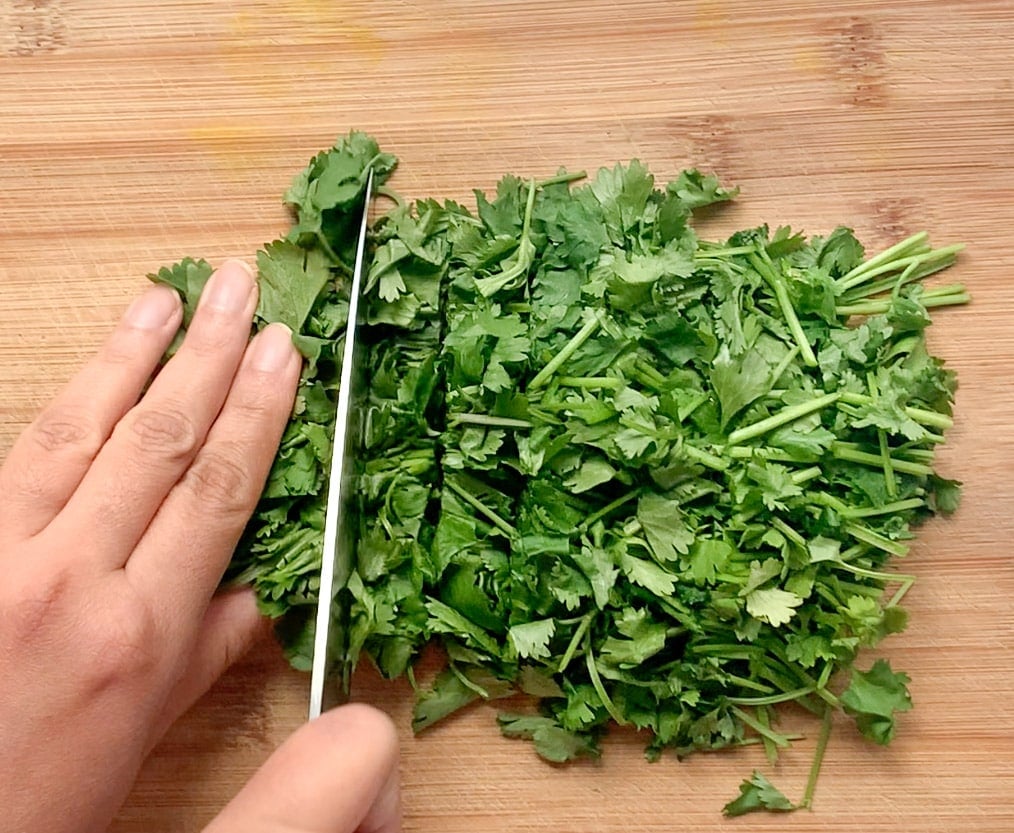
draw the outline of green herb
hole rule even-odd
[[[755,227],[715,242],[700,240],[691,223],[693,211],[735,196],[712,177],[689,170],[660,190],[644,165],[636,162],[601,170],[586,186],[564,171],[539,183],[506,176],[491,197],[476,192],[474,212],[455,202],[397,202],[373,225],[366,293],[371,382],[365,426],[357,564],[347,588],[353,658],[364,654],[387,678],[408,674],[426,644],[439,641],[448,666],[418,697],[413,727],[420,731],[465,705],[523,691],[538,700],[539,715],[501,715],[504,735],[531,739],[538,754],[554,762],[599,755],[599,740],[611,722],[645,731],[648,758],[760,742],[772,762],[791,739],[772,728],[773,709],[790,701],[824,717],[811,776],[800,806],[810,806],[834,711],[851,713],[864,736],[885,744],[895,732],[895,714],[910,707],[905,678],[878,660],[868,673],[853,669],[858,655],[907,623],[900,603],[915,578],[893,570],[920,522],[957,508],[958,484],[935,475],[934,454],[950,424],[955,378],[925,347],[930,308],[969,300],[962,286],[924,288],[920,281],[954,262],[959,246],[932,249],[920,233],[870,258],[848,228],[808,240],[786,228]],[[298,175],[286,196],[296,215],[291,232],[259,253],[262,293],[257,326],[278,319],[291,325],[307,360],[297,406],[260,505],[234,560],[228,580],[254,584],[296,667],[307,667],[322,529],[322,496],[355,225],[368,166],[383,180],[395,164],[364,134],[352,134]],[[795,808],[757,772],[725,813]],[[152,277],[180,288],[190,308],[210,270],[204,262],[185,261]]]
[[[750,779],[743,782],[740,786],[740,796],[723,807],[724,814],[731,817],[738,816],[759,810],[778,811],[782,812],[797,809],[778,789],[774,787],[762,773],[755,770]]]
[[[885,660],[879,659],[868,672],[853,670],[850,686],[841,694],[840,700],[844,711],[855,718],[859,729],[864,736],[882,745],[888,744],[895,734],[895,712],[908,711],[913,707],[906,685],[910,680],[906,674],[893,672]]]

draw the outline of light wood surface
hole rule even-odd
[[[874,248],[926,227],[937,244],[965,241],[969,247],[947,279],[965,281],[975,296],[971,307],[938,314],[930,344],[960,375],[957,423],[941,456],[941,471],[966,482],[964,505],[954,519],[928,524],[905,567],[920,577],[909,597],[911,627],[883,647],[895,666],[911,673],[915,711],[903,716],[897,741],[886,750],[866,745],[844,723],[834,735],[812,813],[722,821],[719,811],[753,767],[762,767],[793,798],[802,792],[815,732],[771,770],[758,749],[646,764],[639,738],[616,732],[599,763],[551,769],[526,744],[500,739],[491,708],[479,707],[414,740],[408,730],[411,692],[362,672],[355,694],[390,711],[402,729],[405,824],[407,831],[864,831],[892,829],[929,833],[1014,831],[1014,661],[1012,655],[1014,484],[1014,283],[1010,275],[1014,239],[1014,9],[1009,2],[719,2],[368,0],[159,0],[0,0],[0,453],[94,348],[151,270],[189,254],[215,259],[251,253],[287,226],[279,195],[310,155],[353,126],[371,132],[403,161],[392,185],[407,196],[467,196],[507,172],[543,175],[640,157],[663,180],[692,164],[743,187],[739,201],[704,230],[717,232],[770,221],[821,234],[846,223]],[[112,831],[197,831],[303,718],[306,684],[267,643],[242,662],[172,731],[150,759]]]

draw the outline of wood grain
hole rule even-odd
[[[709,222],[705,232],[768,222],[820,233],[847,223],[873,248],[925,227],[938,243],[965,241],[970,247],[948,279],[965,281],[975,296],[971,307],[940,314],[930,333],[931,346],[961,375],[957,423],[941,456],[943,472],[966,481],[965,503],[955,518],[927,526],[906,566],[920,578],[910,595],[911,627],[884,648],[895,664],[911,673],[915,705],[891,748],[870,748],[843,724],[834,736],[813,813],[723,822],[718,810],[762,756],[756,749],[646,765],[638,738],[617,732],[600,763],[550,769],[524,744],[500,739],[489,708],[478,708],[415,740],[407,730],[411,692],[361,673],[356,694],[389,710],[402,727],[406,830],[431,831],[909,830],[924,833],[1014,830],[1014,666],[1012,662],[1014,391],[1009,381],[1014,353],[1014,283],[1008,278],[1014,214],[1014,8],[1005,0],[870,2],[545,0],[541,2],[260,0],[225,2],[110,0],[0,0],[0,451],[95,347],[149,272],[188,253],[215,260],[250,253],[286,226],[279,194],[310,155],[352,127],[368,130],[403,160],[393,185],[407,196],[468,196],[472,187],[488,188],[505,172],[543,175],[639,157],[664,179],[693,163],[743,187],[739,203]],[[170,734],[148,762],[113,832],[199,830],[303,717],[305,682],[265,644],[229,674]],[[799,796],[809,762],[812,736],[769,772],[790,795]]]

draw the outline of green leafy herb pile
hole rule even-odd
[[[421,730],[471,702],[529,693],[538,710],[498,717],[503,734],[528,739],[551,762],[595,755],[609,722],[645,730],[648,757],[759,742],[772,760],[790,739],[776,728],[776,706],[793,702],[821,718],[817,758],[800,806],[808,806],[835,710],[845,711],[863,735],[883,745],[895,734],[895,714],[911,707],[905,676],[878,659],[867,672],[854,667],[859,652],[906,626],[901,602],[914,577],[894,570],[921,520],[956,507],[959,486],[934,474],[934,453],[951,421],[955,379],[925,348],[931,308],[969,300],[961,285],[924,288],[920,280],[952,264],[960,246],[933,249],[920,233],[871,258],[846,227],[809,239],[786,228],[753,227],[716,242],[701,240],[691,224],[693,211],[735,196],[713,177],[686,170],[662,189],[637,161],[601,170],[587,185],[565,172],[539,183],[505,176],[492,199],[476,191],[474,212],[455,202],[396,202],[373,224],[366,290],[371,374],[356,568],[340,602],[351,605],[351,652],[365,653],[387,678],[409,674],[424,645],[437,639],[447,654],[447,668],[418,696],[413,727]],[[227,578],[253,584],[297,667],[307,667],[323,522],[322,497],[355,234],[367,168],[383,183],[396,163],[365,134],[353,133],[312,160],[284,197],[296,216],[292,229],[257,255],[262,290],[257,322],[284,321],[307,358],[297,404],[261,502]],[[754,773],[725,813],[795,808],[759,773]],[[152,277],[177,287],[192,306],[211,269],[206,262],[187,260]]]

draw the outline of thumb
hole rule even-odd
[[[204,833],[383,833],[397,833],[401,830],[398,776],[398,738],[392,722],[385,714],[365,704],[350,704],[330,711],[297,730],[268,760],[207,828]]]

